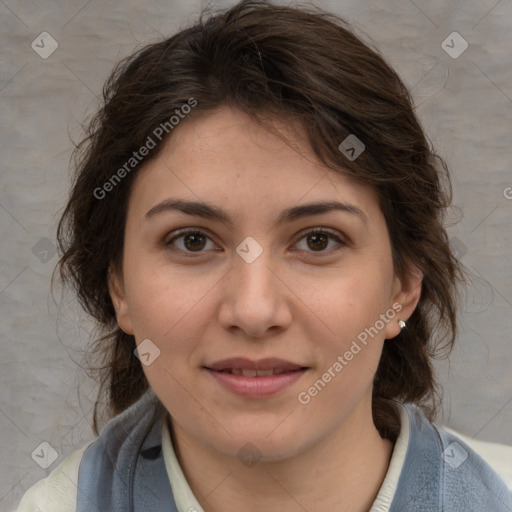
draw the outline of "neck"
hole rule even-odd
[[[290,458],[276,461],[260,461],[250,467],[241,463],[239,459],[220,454],[197,439],[191,437],[177,425],[171,424],[172,442],[179,462],[192,491],[206,512],[232,512],[242,510],[249,512],[264,510],[271,512],[299,512],[332,509],[347,512],[365,512],[369,510],[379,491],[387,471],[393,448],[393,442],[381,438],[372,421],[371,406],[356,411],[336,431]]]

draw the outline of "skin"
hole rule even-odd
[[[392,442],[381,438],[371,419],[372,382],[383,346],[399,333],[398,319],[407,320],[415,308],[421,293],[421,275],[415,271],[402,278],[394,274],[388,230],[373,189],[322,165],[309,148],[298,125],[275,121],[274,126],[289,140],[289,144],[242,113],[227,107],[181,122],[157,158],[149,162],[135,180],[128,208],[122,269],[114,275],[109,285],[121,329],[135,336],[137,344],[148,337],[160,350],[160,356],[143,368],[150,384],[169,412],[174,447],[190,487],[206,511],[318,511],[323,510],[368,511],[385,477],[392,451]],[[310,368],[297,382],[274,396],[254,399],[237,396],[222,388],[202,366],[234,355],[254,359],[278,357]],[[306,406],[299,403],[296,396],[306,390],[349,348],[353,340],[397,302],[403,308]],[[207,202],[226,211],[234,225],[170,210],[145,218],[146,212],[169,198]],[[282,209],[321,200],[338,200],[358,207],[365,216],[335,210],[274,225]],[[264,251],[254,262],[248,264],[235,250],[248,235],[254,238]],[[261,458],[249,468],[236,455],[246,443],[253,443]],[[308,232],[314,228],[326,228],[346,243],[329,238],[316,246]],[[198,228],[208,237],[193,240],[186,237],[173,239],[180,228]]]

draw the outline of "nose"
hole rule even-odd
[[[222,303],[219,312],[219,320],[223,328],[232,332],[241,330],[247,337],[258,338],[267,337],[269,333],[284,330],[290,325],[292,320],[291,299],[293,295],[280,275],[276,265],[272,265],[269,252],[266,248],[256,260],[249,263],[239,256],[235,255],[233,267],[224,280]]]

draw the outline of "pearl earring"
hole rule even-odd
[[[402,320],[398,320],[398,324],[400,328],[401,332],[406,326],[406,322]]]

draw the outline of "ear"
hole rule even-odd
[[[416,266],[411,265],[408,270],[405,276],[401,277],[395,275],[393,289],[393,298],[392,300],[393,308],[396,312],[396,316],[386,325],[385,334],[385,339],[391,339],[395,337],[400,333],[401,329],[398,323],[399,320],[407,321],[414,311],[421,297],[423,274]]]
[[[134,333],[128,306],[126,299],[123,279],[119,272],[112,269],[109,272],[108,284],[110,296],[114,306],[116,313],[117,322],[120,328],[127,334],[133,335]]]

